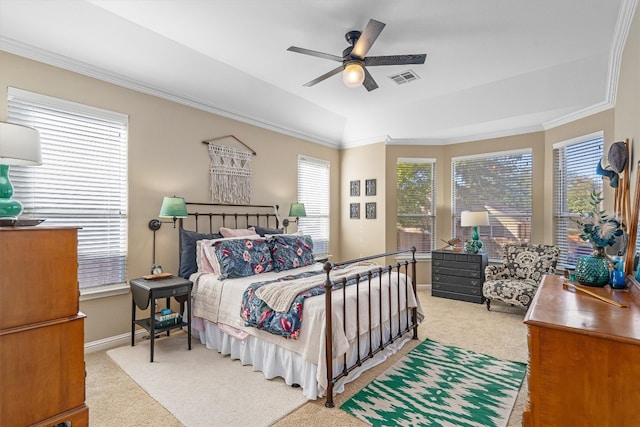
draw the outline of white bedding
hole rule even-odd
[[[189,278],[194,282],[192,312],[194,319],[194,333],[208,346],[253,365],[255,369],[263,371],[267,377],[282,376],[289,383],[296,383],[302,386],[306,397],[312,399],[323,395],[327,387],[325,355],[325,295],[305,299],[301,331],[297,340],[283,338],[252,327],[245,327],[240,312],[242,297],[247,286],[257,281],[261,282],[292,274],[296,274],[306,271],[320,271],[324,267],[318,263],[313,265],[283,272],[271,272],[243,278],[219,280],[216,274],[197,272]],[[355,316],[347,316],[346,325],[342,315],[342,291],[334,291],[332,295],[333,303],[333,341],[334,373],[343,359],[337,359],[349,351],[349,359],[356,359],[354,348],[358,331]],[[401,286],[400,301],[401,306],[417,307],[419,322],[423,317],[422,309],[409,281],[409,286]],[[389,326],[388,291],[388,275],[384,274],[382,304],[383,335],[388,336]],[[372,317],[372,327],[376,336],[380,336],[378,291],[371,295]],[[347,286],[347,313],[355,312],[357,286]],[[367,313],[369,301],[367,286],[361,284],[360,313]],[[362,314],[360,318],[360,331],[368,331],[369,316]],[[397,312],[398,296],[392,291],[392,312]],[[399,344],[380,354],[382,358],[396,351],[403,343]],[[395,332],[398,328],[397,315],[390,324]],[[400,317],[401,327],[405,324],[406,314]],[[271,363],[265,363],[264,358],[277,358]],[[360,346],[368,346],[368,339],[364,339]],[[398,276],[394,273],[391,280],[394,284]],[[380,357],[378,361],[371,361],[370,365],[381,362]],[[378,279],[371,281],[377,287]],[[361,347],[360,354],[366,354]],[[409,293],[405,297],[405,287]]]

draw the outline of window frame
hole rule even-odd
[[[10,170],[15,197],[23,202],[25,217],[44,218],[47,226],[78,226],[78,282],[81,295],[96,295],[101,296],[121,293],[127,287],[128,237],[128,116],[123,114],[15,88],[8,87],[8,121],[36,128],[40,131],[43,165],[35,168],[15,167]]]
[[[313,238],[313,255],[324,255],[329,253],[330,241],[330,199],[331,195],[330,188],[330,161],[299,154],[297,158],[297,202],[305,204],[306,217],[298,218],[298,228]],[[310,170],[303,170],[306,168],[316,168],[315,173]]]
[[[423,218],[431,225],[425,227],[422,233],[423,237],[419,238],[415,237],[422,244],[410,245],[416,247],[416,256],[426,256],[430,255],[432,251],[436,249],[436,236],[437,232],[436,225],[436,218],[437,214],[436,209],[436,158],[407,157],[398,157],[396,160],[396,249],[405,249],[409,246],[400,243],[406,239],[410,241],[413,239],[409,236],[402,238],[401,233],[406,232],[405,228],[400,225],[400,217],[413,218]],[[401,163],[412,164],[429,164],[431,167],[429,181],[429,189],[431,196],[431,201],[430,206],[426,207],[427,203],[422,207],[427,208],[427,212],[423,213],[418,212],[412,213],[401,213],[401,203],[400,199],[401,193],[399,175],[400,171],[398,167]],[[424,234],[429,234],[429,241],[424,243]],[[423,248],[431,248],[426,250],[419,250]]]
[[[584,191],[584,197],[589,198],[592,190],[602,191],[603,186],[602,177],[596,174],[595,169],[596,158],[601,159],[604,152],[604,131],[599,131],[556,143],[552,145],[553,152],[552,156],[553,172],[553,228],[554,244],[560,248],[560,255],[557,266],[561,271],[566,267],[572,267],[579,256],[584,255],[590,255],[592,251],[591,245],[587,242],[575,241],[577,251],[570,251],[569,239],[565,231],[570,229],[571,222],[577,225],[574,221],[581,216],[579,212],[571,212],[568,207],[568,193],[567,182],[569,173],[566,166],[567,149],[578,149],[580,144],[585,146],[577,156],[580,160],[573,166],[576,170],[572,173],[577,173],[582,165],[586,171],[592,171],[584,176],[583,180],[591,180],[593,185],[590,189]],[[588,164],[583,156],[594,156]],[[599,145],[599,150],[594,152],[594,145]],[[563,165],[559,164],[562,160]],[[563,156],[564,160],[559,157]]]
[[[471,239],[472,227],[460,227],[461,213],[464,210],[476,211],[481,210],[489,210],[490,225],[478,227],[480,238],[484,243],[483,251],[489,252],[489,259],[493,261],[499,261],[503,259],[503,249],[506,244],[531,242],[532,232],[533,198],[533,154],[531,148],[484,153],[465,156],[451,157],[451,226],[452,236],[460,237],[463,242]],[[456,169],[461,162],[478,160],[490,162],[493,158],[496,161],[520,162],[529,169],[529,177],[522,178],[518,181],[505,177],[500,177],[501,182],[518,183],[528,185],[528,206],[501,206],[489,196],[479,198],[470,203],[460,206],[457,202],[457,182],[463,179],[456,176]],[[489,171],[496,168],[488,163],[484,168]],[[505,238],[507,234],[515,235],[515,239]],[[517,160],[518,156],[527,156],[524,158]],[[491,203],[490,208],[486,208],[488,203]],[[497,239],[501,239],[503,243],[499,243]],[[479,162],[477,166],[483,166]],[[508,207],[513,211],[507,211]],[[476,185],[474,183],[467,186]],[[521,187],[519,192],[523,192]]]

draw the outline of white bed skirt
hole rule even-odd
[[[298,354],[250,335],[243,339],[235,337],[224,332],[213,323],[200,318],[193,319],[192,335],[209,349],[213,349],[224,355],[229,355],[231,359],[238,360],[244,365],[252,365],[254,371],[261,371],[267,379],[282,377],[287,385],[297,384],[302,388],[303,394],[308,400],[314,400],[324,396],[326,392],[326,379],[318,378],[318,368],[316,364],[308,361]],[[403,347],[405,343],[411,340],[412,334],[408,333],[401,339],[391,344],[340,380],[334,386],[334,394],[338,394],[344,391],[345,384],[358,378],[361,373],[383,362]],[[360,341],[360,354],[368,354],[369,338],[366,334]],[[352,343],[349,353],[349,365],[354,364],[356,359],[355,343]],[[334,361],[333,372],[341,372],[343,356]],[[378,328],[374,332],[374,342],[380,341]],[[385,325],[384,335],[388,338],[388,321]]]

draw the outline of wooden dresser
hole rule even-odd
[[[79,312],[77,272],[77,228],[49,228],[38,226],[18,228],[0,226],[0,426],[55,426],[68,421],[67,426],[76,427],[88,426],[88,409],[85,402],[84,329],[84,314]]]
[[[443,250],[432,251],[432,295],[435,296],[478,303],[484,302],[484,298],[482,292],[482,288],[484,281],[484,271],[488,263],[488,254],[484,252],[476,254]]]
[[[524,426],[640,426],[640,289],[637,282],[631,279],[629,290],[613,290],[608,287],[587,289],[623,304],[628,304],[629,308],[620,308],[584,294],[562,289],[563,277],[549,275],[544,278],[525,318],[529,333],[529,403],[523,415]]]

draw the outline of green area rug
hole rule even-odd
[[[506,426],[526,371],[526,363],[508,361],[452,346],[444,345],[427,339],[342,405],[342,409],[374,426],[464,426],[475,427]]]

